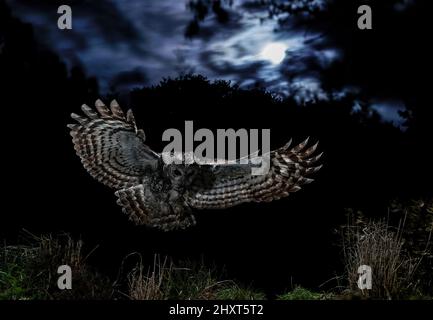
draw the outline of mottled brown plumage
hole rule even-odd
[[[83,117],[72,113],[71,117],[78,123],[68,125],[77,155],[81,158],[84,167],[95,179],[116,190],[117,202],[134,223],[147,225],[165,230],[184,228],[195,224],[195,219],[192,213],[193,209],[213,209],[226,208],[247,202],[257,202],[277,200],[297,191],[304,185],[314,181],[307,177],[321,169],[316,164],[322,154],[313,156],[318,144],[307,148],[308,139],[292,148],[290,143],[270,153],[270,168],[266,175],[251,175],[252,164],[206,165],[165,164],[160,154],[154,152],[145,143],[145,133],[138,129],[131,110],[124,114],[116,101],[112,101],[109,108],[98,99],[95,104],[96,112],[86,105],[82,105]]]

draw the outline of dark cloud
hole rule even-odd
[[[127,71],[120,72],[116,75],[114,77],[110,82],[110,87],[116,90],[122,91],[126,88],[130,88],[133,86],[142,86],[146,84],[148,80],[145,74],[145,71],[141,68],[135,68],[135,69]]]
[[[68,32],[77,37],[84,31],[81,38],[82,44],[87,43],[85,35],[86,31],[88,34],[97,33],[103,41],[114,45],[117,41],[123,41],[127,39],[133,45],[136,41],[143,40],[140,33],[126,16],[119,9],[114,2],[98,0],[93,1],[85,0],[72,0],[67,2],[72,9],[73,17],[73,30]],[[65,4],[65,2],[60,0],[47,1],[39,0],[12,0],[10,3],[14,11],[21,15],[25,15],[30,21],[35,23],[39,27],[45,27],[45,30],[57,31],[57,20],[59,16],[57,12],[58,7]],[[59,30],[63,37],[68,33]],[[78,28],[77,32],[72,31]]]
[[[72,30],[61,30],[57,28],[58,13],[57,8],[64,3],[63,1],[15,0],[10,3],[13,14],[17,15],[24,20],[33,24],[37,38],[46,45],[53,49],[63,57],[70,67],[77,66],[83,67],[87,73],[98,78],[103,91],[108,90],[108,82],[119,70],[123,70],[129,66],[120,66],[119,60],[127,61],[130,57],[139,56],[146,56],[150,54],[146,47],[145,35],[140,32],[129,18],[119,8],[114,1],[85,1],[75,0],[67,2],[72,9]]]

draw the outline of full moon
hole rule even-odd
[[[261,59],[270,61],[273,64],[278,64],[282,62],[285,56],[285,53],[288,47],[284,44],[279,42],[272,42],[264,46],[260,54]]]

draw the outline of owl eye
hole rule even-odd
[[[181,170],[177,169],[174,169],[173,174],[174,176],[178,177],[182,175],[182,174]]]

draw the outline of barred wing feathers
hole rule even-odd
[[[125,116],[117,102],[113,100],[109,109],[100,99],[95,102],[96,112],[86,105],[81,106],[85,116],[81,116],[73,113],[71,116],[77,123],[68,125],[72,137],[75,150],[86,170],[98,181],[112,188],[117,189],[130,187],[141,183],[141,179],[147,170],[151,170],[157,166],[159,155],[154,152],[144,143],[145,136],[143,131],[137,129],[133,115],[130,109]]]
[[[211,187],[201,190],[196,190],[189,194],[187,201],[192,207],[199,209],[204,209],[209,208],[213,209],[230,207],[247,202],[267,202],[279,199],[287,196],[292,192],[300,190],[302,186],[313,181],[309,176],[319,170],[322,166],[315,165],[322,155],[322,153],[315,156],[312,154],[316,151],[317,143],[307,149],[308,139],[291,149],[290,142],[283,147],[270,152],[270,167],[268,173],[263,175],[251,175],[251,165],[226,165],[216,166],[213,170],[215,181]]]

